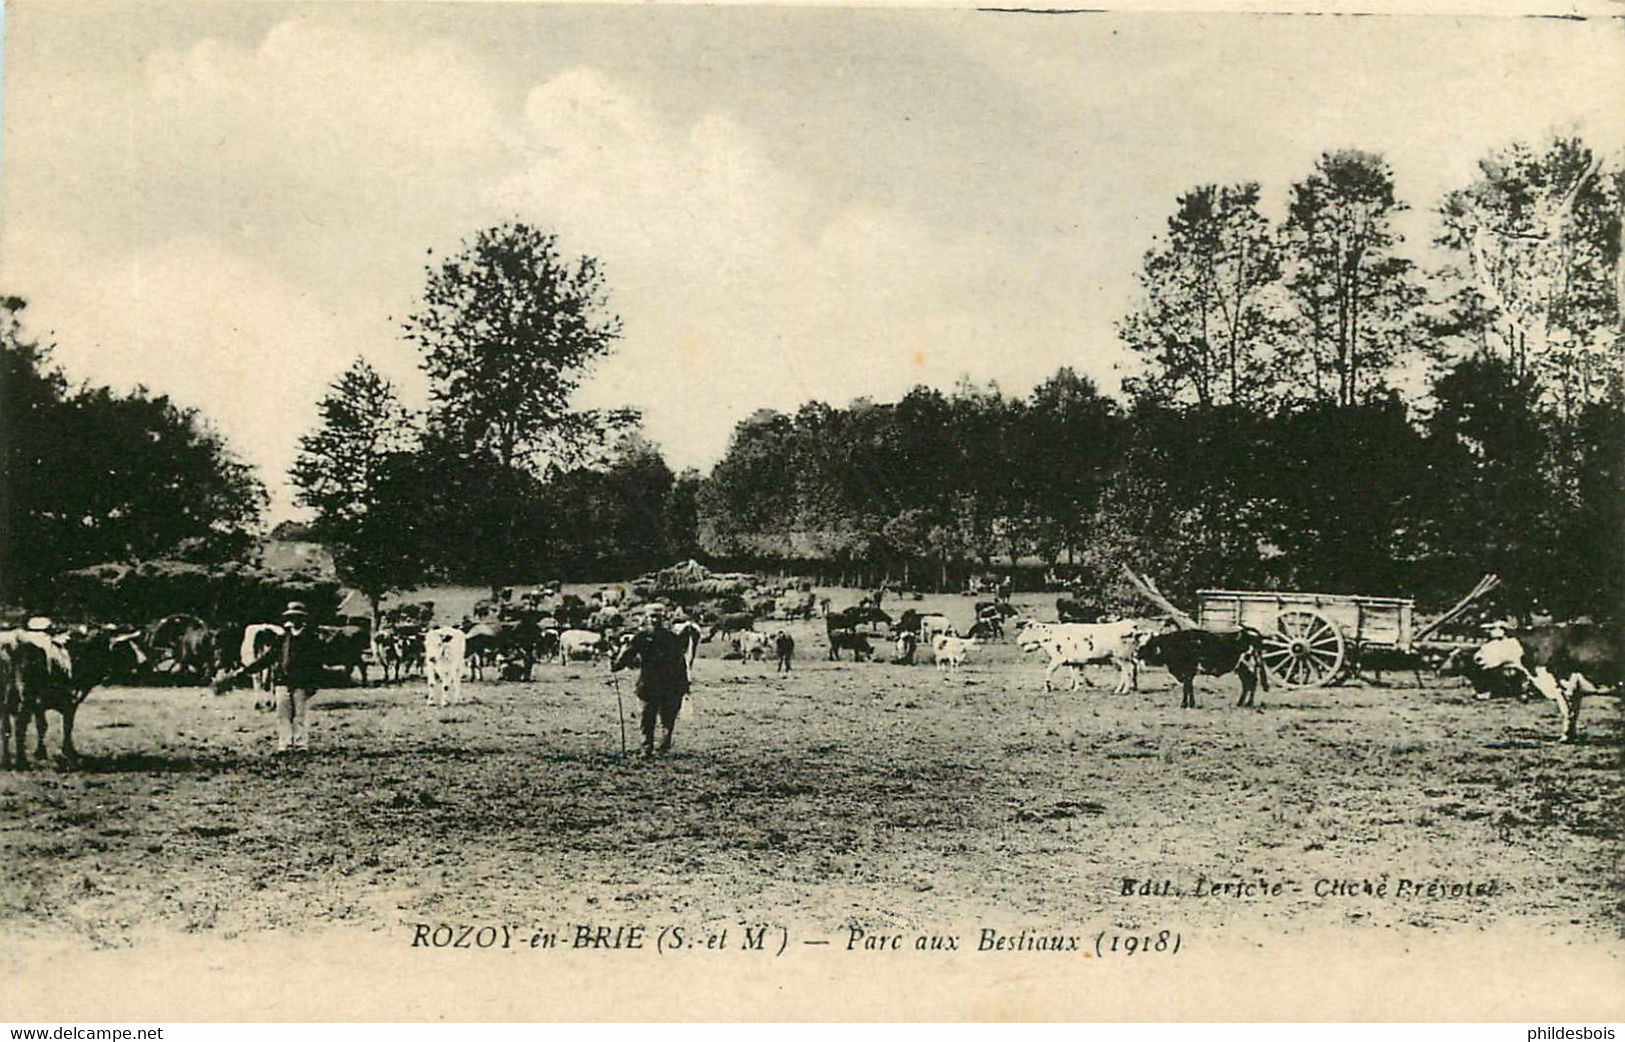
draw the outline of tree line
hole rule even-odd
[[[793,415],[761,412],[738,425],[728,452],[701,488],[700,542],[712,555],[839,563],[867,579],[902,576],[952,588],[967,572],[1025,560],[1071,576],[1080,594],[1103,610],[1131,610],[1137,602],[1118,572],[1128,562],[1182,597],[1208,586],[1419,594],[1425,602],[1450,600],[1486,570],[1503,575],[1514,610],[1592,614],[1625,608],[1625,348],[1620,230],[1625,168],[1569,136],[1536,145],[1517,143],[1483,157],[1475,180],[1438,200],[1427,266],[1406,255],[1394,218],[1407,208],[1381,155],[1355,150],[1327,151],[1286,194],[1283,219],[1268,220],[1259,183],[1198,185],[1180,195],[1137,275],[1139,296],[1117,330],[1138,361],[1118,403],[1066,368],[1022,398],[963,383],[950,396],[922,386],[894,404],[805,405]]]
[[[1382,156],[1353,150],[1328,152],[1284,195],[1284,217],[1271,221],[1260,184],[1199,185],[1181,194],[1138,270],[1138,295],[1117,329],[1138,362],[1117,399],[1066,367],[1023,396],[965,381],[948,391],[919,386],[897,402],[807,403],[791,414],[764,410],[742,421],[712,473],[673,472],[630,410],[577,410],[572,395],[622,335],[598,262],[564,256],[550,231],[517,221],[479,231],[446,256],[430,254],[419,304],[401,325],[429,381],[428,408],[415,412],[362,356],[328,388],[290,476],[345,581],[372,597],[437,580],[493,585],[530,579],[622,577],[688,557],[816,572],[825,578],[957,588],[971,572],[1015,567],[1062,573],[1104,611],[1130,606],[1117,566],[1129,562],[1179,597],[1212,584],[1453,597],[1484,571],[1499,571],[1524,608],[1575,614],[1618,609],[1625,590],[1625,338],[1621,334],[1620,218],[1625,172],[1573,137],[1505,147],[1483,158],[1476,178],[1434,204],[1435,238],[1423,264],[1407,253],[1394,219],[1407,207]],[[23,336],[12,301],[4,329],[4,574],[8,598],[77,565],[163,556],[219,561],[244,553],[265,502],[264,490],[197,414],[148,395],[69,387],[42,346]]]

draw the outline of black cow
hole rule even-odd
[[[1057,618],[1060,623],[1091,623],[1097,621],[1097,616],[1095,612],[1086,608],[1077,601],[1071,598],[1063,596],[1058,598],[1056,602]]]
[[[703,640],[710,643],[718,634],[725,634],[754,630],[754,616],[749,612],[730,612],[720,616]]]
[[[1269,689],[1268,675],[1261,665],[1262,635],[1255,628],[1245,627],[1236,631],[1216,632],[1198,629],[1184,629],[1154,636],[1140,646],[1136,657],[1145,664],[1165,667],[1183,686],[1182,708],[1197,707],[1193,681],[1197,674],[1218,676],[1234,671],[1240,680],[1242,688],[1238,706],[1252,706],[1256,685],[1261,683],[1265,690]]]
[[[324,666],[344,668],[348,680],[352,671],[358,672],[362,686],[366,686],[368,666],[367,661],[371,651],[371,636],[368,628],[360,625],[347,624],[343,625],[317,627],[323,650],[323,662]]]
[[[841,650],[852,650],[854,661],[861,661],[873,657],[874,651],[865,634],[847,631],[829,633],[829,660],[839,661]]]
[[[794,639],[786,632],[781,630],[776,633],[773,638],[776,660],[776,672],[790,672],[794,649]]]

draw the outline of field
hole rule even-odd
[[[1007,642],[978,648],[958,678],[930,667],[828,661],[819,621],[789,624],[799,650],[792,674],[776,677],[772,663],[727,661],[705,644],[671,757],[648,762],[622,755],[616,696],[602,667],[542,665],[533,684],[468,684],[466,705],[426,706],[421,683],[324,691],[312,708],[314,750],[288,760],[270,758],[273,726],[244,690],[216,698],[200,688],[118,687],[95,691],[79,716],[80,771],[41,768],[0,776],[0,811],[9,881],[0,898],[0,921],[11,939],[115,949],[200,933],[222,938],[341,929],[401,934],[414,922],[684,922],[710,928],[757,917],[845,941],[853,924],[874,933],[957,923],[1224,932],[1231,940],[1344,930],[1354,935],[1484,931],[1507,923],[1552,939],[1614,944],[1622,934],[1620,710],[1611,699],[1589,704],[1577,745],[1559,746],[1550,705],[1478,702],[1453,680],[1260,693],[1258,709],[1236,709],[1233,676],[1199,684],[1200,709],[1184,711],[1166,673],[1145,670],[1138,694],[1111,695],[1111,677],[1094,670],[1092,688],[1044,693],[1039,665]],[[925,603],[968,621],[969,600],[929,597]],[[636,701],[624,682],[628,745],[637,748]],[[1148,892],[1123,895],[1124,879],[1153,882]]]

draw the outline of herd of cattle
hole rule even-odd
[[[1268,690],[1270,677],[1261,659],[1263,635],[1250,627],[1226,632],[1183,628],[1163,617],[1079,622],[1083,607],[1062,596],[1053,622],[1024,617],[1005,597],[976,603],[974,623],[960,630],[943,614],[904,609],[895,618],[881,607],[885,590],[838,611],[804,585],[748,601],[737,598],[679,606],[616,586],[605,587],[588,599],[560,592],[556,584],[516,596],[507,589],[455,626],[435,625],[433,603],[400,605],[383,613],[375,627],[364,618],[319,628],[327,664],[367,683],[369,665],[387,682],[422,675],[431,703],[457,703],[464,679],[530,680],[538,663],[602,662],[658,608],[687,643],[690,669],[701,644],[719,640],[728,647],[723,658],[775,661],[778,671],[790,671],[796,642],[782,625],[760,630],[757,623],[810,617],[822,612],[829,659],[877,660],[876,641],[890,643],[893,663],[912,665],[927,647],[938,670],[957,672],[979,645],[1011,634],[1019,649],[1044,656],[1043,689],[1064,665],[1076,691],[1088,665],[1117,669],[1116,693],[1137,689],[1141,666],[1164,667],[1182,686],[1182,707],[1196,707],[1194,678],[1235,673],[1241,685],[1239,706],[1252,706],[1258,686]],[[35,723],[37,756],[45,756],[45,711],[61,715],[63,759],[73,761],[74,714],[92,687],[158,670],[207,682],[255,661],[282,633],[274,622],[212,627],[195,615],[175,613],[137,629],[79,627],[55,634],[45,619],[27,628],[0,631],[0,766],[24,764],[28,722]],[[1480,646],[1462,646],[1434,664],[1442,675],[1465,677],[1482,697],[1544,697],[1557,704],[1564,742],[1575,739],[1582,697],[1619,692],[1624,628],[1617,624],[1577,623],[1528,627],[1514,636],[1499,632]],[[270,707],[270,676],[251,676],[259,705]]]

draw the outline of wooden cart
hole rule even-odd
[[[1318,687],[1342,678],[1363,647],[1387,647],[1409,652],[1415,639],[1413,598],[1272,591],[1199,590],[1196,623],[1205,630],[1226,631],[1248,625],[1264,634],[1263,662],[1273,682],[1292,688]]]

